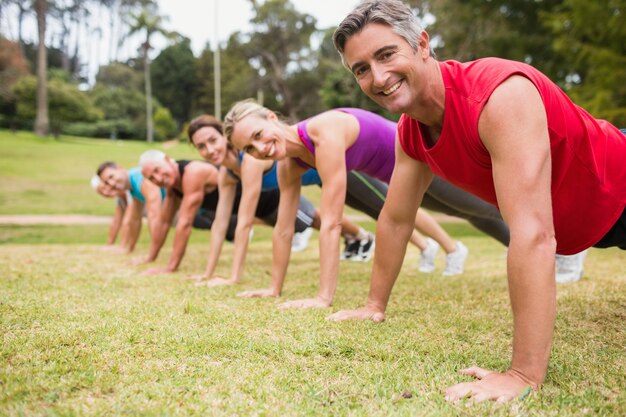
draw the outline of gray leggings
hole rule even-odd
[[[316,208],[311,202],[301,195],[295,223],[295,232],[299,233],[312,226],[314,221]],[[275,226],[278,214],[278,206],[276,209],[267,215],[260,218],[268,225]]]
[[[440,178],[435,176],[422,201],[422,207],[430,210],[465,219],[478,229],[491,236],[507,247],[509,242],[509,230],[496,207]],[[346,199],[347,205],[368,215],[374,219],[378,218],[387,194],[388,184],[360,172],[350,171],[348,175]]]

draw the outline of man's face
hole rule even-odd
[[[177,178],[177,166],[171,162],[172,161],[167,159],[162,161],[146,163],[142,168],[142,176],[160,187],[171,188],[175,185]]]
[[[100,174],[100,178],[102,182],[115,191],[124,191],[130,187],[128,182],[126,173],[124,169],[120,168],[106,167]]]
[[[370,23],[365,26],[362,31],[350,37],[346,42],[344,48],[344,59],[365,94],[381,106],[394,113],[410,113],[411,106],[416,102],[425,82],[425,63],[428,56],[428,37],[424,34],[420,41],[420,48],[416,53],[406,40],[392,31],[388,25],[377,23]],[[423,48],[424,36],[426,49]]]

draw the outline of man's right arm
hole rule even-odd
[[[171,224],[175,214],[180,204],[181,199],[173,194],[172,190],[168,190],[161,211],[160,219],[150,232],[152,232],[150,248],[146,262],[152,262],[156,259],[166,239]]]
[[[145,199],[146,203],[145,203],[147,214],[149,231],[151,236],[155,233],[155,229],[159,226],[163,201],[161,195],[161,188],[150,181],[144,180],[141,185],[141,192]]]
[[[122,235],[124,240],[123,242],[123,246],[126,252],[129,253],[133,251],[140,234],[142,218],[142,213],[144,205],[133,197],[124,215]]]
[[[349,319],[371,319],[378,322],[384,320],[384,314],[393,286],[402,266],[407,244],[414,229],[414,219],[422,198],[432,179],[432,173],[426,164],[409,158],[402,150],[396,139],[396,163],[385,203],[377,222],[375,255],[371,278],[370,290],[367,302],[365,306],[355,310],[340,311],[329,316],[328,319],[338,321]]]

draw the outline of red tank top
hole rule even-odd
[[[529,79],[539,91],[546,110],[551,147],[552,173],[552,207],[558,254],[575,254],[598,242],[616,222],[626,205],[626,137],[607,121],[595,119],[583,109],[577,106],[553,83],[539,71],[526,64],[494,58],[487,58],[467,63],[448,61],[439,63],[445,87],[445,110],[442,131],[437,143],[429,149],[424,141],[417,121],[403,114],[398,125],[400,143],[406,155],[428,164],[435,174],[497,206],[492,173],[491,159],[478,134],[478,119],[483,108],[495,88],[512,75],[521,75]]]

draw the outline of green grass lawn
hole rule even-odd
[[[472,364],[505,370],[510,357],[512,326],[506,281],[504,248],[464,223],[443,225],[453,236],[464,241],[471,251],[464,276],[442,278],[443,254],[438,257],[437,272],[430,274],[417,273],[418,251],[410,247],[383,323],[325,321],[330,312],[361,305],[367,296],[371,264],[343,262],[334,307],[322,310],[279,311],[276,299],[239,299],[236,292],[268,285],[271,256],[271,228],[256,226],[243,284],[236,288],[197,288],[185,277],[205,269],[209,232],[195,231],[179,273],[158,277],[145,277],[127,264],[130,258],[101,250],[107,226],[0,226],[0,416],[202,415],[219,416],[465,416],[483,415],[522,416],[626,416],[626,251],[591,249],[582,281],[559,286],[556,331],[547,380],[540,393],[499,408],[490,403],[473,406],[447,404],[442,393],[447,386],[470,379],[455,372]],[[113,207],[90,190],[87,180],[100,160],[116,159],[129,167],[147,145],[80,139],[41,140],[24,133],[13,135],[0,131],[0,214],[66,213],[109,214]],[[306,251],[293,255],[282,300],[314,295],[318,287],[317,232]],[[227,275],[234,248],[226,244],[218,273]],[[174,157],[195,157],[192,150],[180,144]],[[157,264],[164,265],[171,252],[171,235]],[[148,241],[144,231],[137,252],[146,253]],[[65,195],[47,206],[42,203],[60,192]]]
[[[98,140],[62,136],[57,140],[50,138],[39,138],[28,132],[12,133],[6,130],[0,130],[0,214],[86,214],[109,215],[113,210],[113,202],[107,203],[90,188],[89,181],[100,163],[106,160],[113,160],[128,168],[136,167],[140,153],[152,148],[162,149],[175,158],[180,159],[199,159],[195,150],[185,142],[164,150],[159,142],[150,147],[146,142]]]

